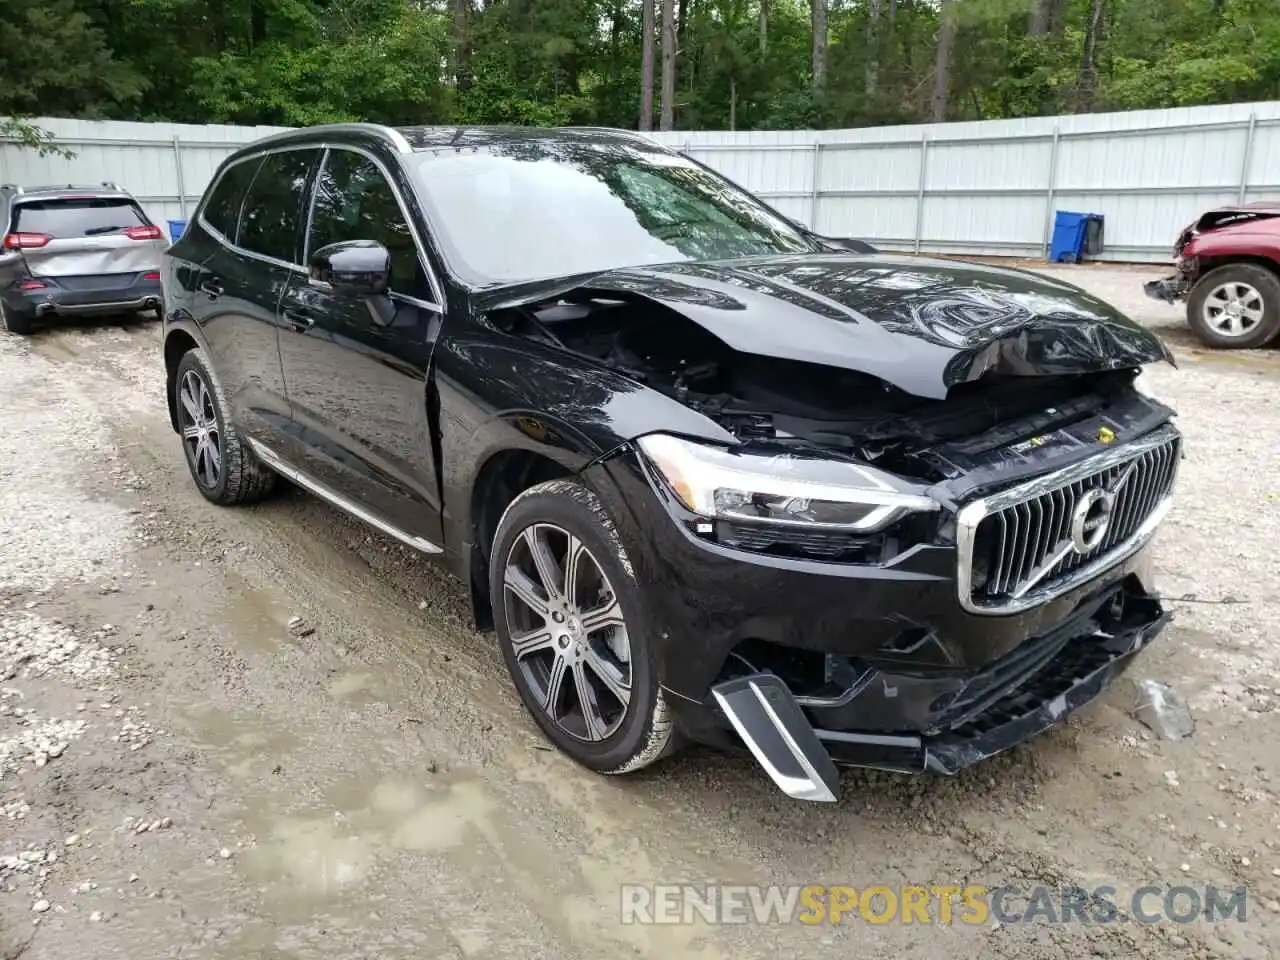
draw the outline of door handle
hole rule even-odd
[[[199,282],[198,289],[205,294],[212,300],[219,298],[225,291],[220,279],[215,277]]]
[[[296,332],[304,332],[315,324],[315,318],[306,309],[295,308],[282,310],[282,315],[285,320],[292,328]]]

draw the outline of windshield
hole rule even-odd
[[[478,151],[436,150],[417,155],[417,180],[454,268],[472,283],[483,285],[559,277],[620,267],[694,260],[723,260],[757,255],[802,252],[816,249],[793,225],[723,179],[683,158],[643,147],[547,137],[490,144]]]

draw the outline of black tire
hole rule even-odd
[[[244,442],[230,415],[230,409],[218,380],[213,374],[203,351],[195,347],[182,356],[175,374],[175,412],[180,430],[184,453],[192,478],[202,495],[211,502],[222,505],[247,504],[261,499],[271,493],[279,477],[260,462]],[[183,431],[194,424],[184,400],[184,384],[190,383],[189,374],[206,387],[202,401],[200,391],[194,391],[196,406],[203,408],[202,418],[205,424],[215,423],[218,451],[216,472],[209,469],[208,458],[201,464],[191,441]],[[206,435],[215,431],[206,430]]]
[[[1224,266],[1211,271],[1198,280],[1188,297],[1187,316],[1189,324],[1199,339],[1209,346],[1226,349],[1246,349],[1263,347],[1280,335],[1280,277],[1266,268],[1252,263],[1238,263]],[[1261,308],[1261,318],[1246,329],[1234,334],[1215,327],[1208,314],[1214,313],[1216,303],[1230,303],[1221,299],[1222,290],[1253,291],[1242,297],[1232,297],[1242,302],[1247,298],[1252,309]]]
[[[624,774],[643,768],[674,751],[677,745],[673,718],[660,687],[653,654],[654,642],[653,629],[646,620],[638,586],[627,553],[614,524],[595,493],[573,480],[553,480],[536,485],[520,494],[505,511],[496,532],[490,564],[490,591],[499,643],[509,671],[525,707],[549,740],[577,763],[602,774]],[[578,538],[604,580],[619,604],[629,651],[629,702],[613,722],[613,731],[595,741],[573,734],[549,715],[527,672],[538,665],[520,666],[512,640],[513,620],[519,616],[520,602],[506,586],[507,564],[518,542],[526,549],[525,532],[549,528]],[[579,704],[577,673],[561,673]],[[559,655],[555,650],[543,651],[554,663]],[[596,671],[596,691],[603,689]],[[618,704],[606,690],[605,699]],[[595,649],[603,649],[597,636]],[[596,728],[601,734],[610,727]]]
[[[0,302],[0,326],[11,333],[19,335],[27,335],[32,331],[34,324],[34,318],[29,316],[14,312]]]

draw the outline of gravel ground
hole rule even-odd
[[[1156,562],[1177,620],[1129,675],[1166,681],[1190,701],[1197,729],[1184,741],[1161,741],[1128,715],[1134,692],[1126,680],[1056,731],[949,781],[849,771],[838,807],[787,802],[749,761],[694,749],[635,779],[598,779],[547,750],[518,705],[491,639],[468,630],[464,590],[424,561],[309,497],[291,491],[253,509],[219,510],[196,495],[165,417],[157,327],[102,323],[0,343],[0,958],[522,958],[925,958],[1225,957],[1258,960],[1280,956],[1280,638],[1280,480],[1280,351],[1215,354],[1196,347],[1175,309],[1144,299],[1139,284],[1159,272],[1111,266],[1050,270],[1110,300],[1169,339],[1180,366],[1143,375],[1147,388],[1176,407],[1188,442],[1179,502],[1162,531]],[[747,883],[1072,885],[1129,892],[1145,884],[1247,887],[1245,922],[1058,924],[768,926],[620,925],[619,888],[623,883]]]

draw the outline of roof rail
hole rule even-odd
[[[307,136],[319,136],[325,133],[360,133],[379,137],[390,144],[396,152],[407,154],[413,152],[411,146],[400,130],[386,125],[362,122],[347,122],[297,128],[269,135],[258,140],[246,143],[240,149],[250,153],[257,149]]]
[[[12,191],[18,194],[22,194],[24,191],[22,186],[11,183],[6,183],[0,186],[0,190],[5,190]]]
[[[605,133],[622,136],[632,139],[640,139],[652,142],[650,138],[646,136],[644,132],[623,128],[598,125],[567,125],[559,129],[578,132],[586,132]]]
[[[106,188],[116,190],[120,190],[120,187],[113,181],[102,181],[101,185]]]

